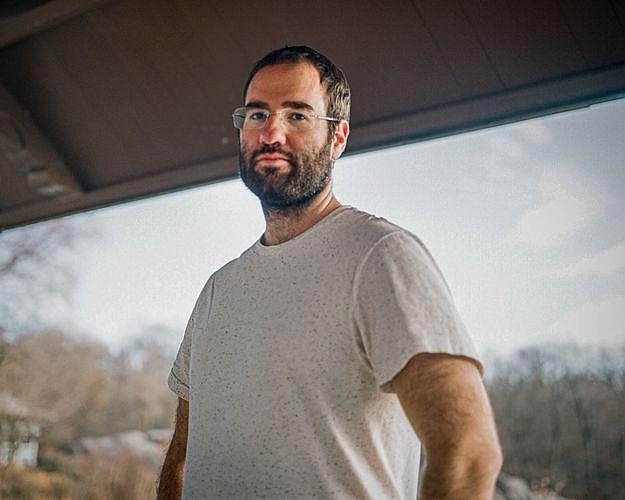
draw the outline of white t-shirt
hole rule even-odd
[[[447,286],[427,250],[414,235],[388,222],[350,207],[341,207],[301,235],[280,245],[264,246],[259,242],[211,276],[196,303],[169,378],[169,386],[178,396],[190,401],[189,431],[183,499],[247,498],[416,498],[420,445],[390,385],[392,379],[416,353],[447,353],[477,358],[474,347],[454,307]]]

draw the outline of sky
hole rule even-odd
[[[480,351],[509,352],[528,345],[559,342],[614,346],[625,344],[625,98],[573,111],[488,129],[344,158],[335,164],[335,192],[340,202],[379,215],[415,233],[429,248],[449,284],[458,310]],[[172,332],[167,342],[177,347],[196,299],[209,275],[240,254],[260,236],[265,226],[257,199],[236,179],[70,217],[66,221],[95,228],[96,233],[71,260],[78,282],[72,306],[50,314],[50,321],[76,332],[93,336],[116,349],[150,325],[163,325]]]

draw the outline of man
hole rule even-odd
[[[279,49],[262,58],[253,69],[244,90],[245,107],[236,109],[233,116],[240,138],[240,172],[242,180],[260,200],[267,226],[263,236],[237,259],[225,265],[209,279],[194,308],[168,382],[179,398],[175,432],[164,464],[158,498],[238,498],[416,498],[420,440],[427,461],[420,498],[489,499],[502,461],[491,410],[472,344],[456,312],[443,279],[427,251],[416,237],[391,223],[340,204],[332,193],[332,167],[346,146],[349,133],[350,92],[343,73],[324,56],[304,46]]]

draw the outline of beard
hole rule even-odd
[[[317,196],[327,185],[331,178],[333,163],[331,159],[331,140],[327,140],[321,148],[305,150],[294,153],[285,151],[276,146],[265,145],[260,149],[251,152],[241,143],[239,154],[239,169],[241,178],[244,183],[260,200],[262,205],[268,210],[301,207]],[[257,156],[269,153],[276,153],[285,157],[290,167],[288,172],[284,171],[286,167],[266,167],[258,170],[254,168]]]

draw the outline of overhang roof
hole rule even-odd
[[[582,106],[625,95],[625,0],[395,0],[382,2],[366,0],[323,1],[79,0],[32,1],[3,3],[0,20],[0,229],[230,178],[237,176],[236,143],[230,117],[232,108],[241,103],[241,87],[252,64],[269,50],[289,44],[308,44],[326,54],[345,70],[354,93],[349,154],[486,127]]]

